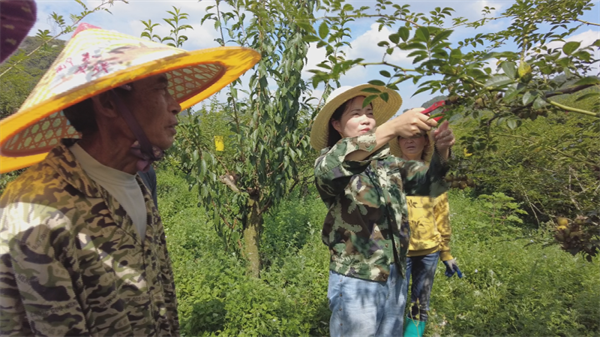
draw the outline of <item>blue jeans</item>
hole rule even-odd
[[[412,273],[411,296],[411,308],[409,313],[409,317],[421,321],[427,321],[431,291],[432,289],[435,273],[439,257],[439,251],[425,256],[407,257],[407,264],[406,281],[409,285]],[[408,291],[408,287],[405,287],[406,291]]]
[[[406,303],[406,280],[399,275],[396,267],[393,263],[390,267],[390,276],[386,282],[379,282],[348,277],[330,270],[328,290],[329,307],[332,312],[330,323],[330,337],[346,336],[369,337],[367,336],[387,337],[397,336],[402,337],[403,331],[404,310]]]

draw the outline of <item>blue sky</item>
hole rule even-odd
[[[185,33],[189,38],[182,48],[189,50],[219,46],[214,40],[219,33],[214,29],[211,20],[200,25],[200,20],[205,15],[207,6],[214,5],[215,1],[179,0],[129,0],[129,4],[117,2],[110,9],[112,13],[98,12],[87,17],[84,22],[139,37],[144,27],[141,21],[150,19],[163,25],[156,31],[162,36],[168,35],[167,25],[161,19],[170,16],[166,13],[174,6],[189,14],[188,22],[194,29]],[[376,46],[377,42],[386,39],[391,32],[386,29],[378,31],[377,26],[372,19],[362,19],[351,26],[353,39],[352,48],[347,50],[349,58],[363,58],[367,61],[380,61],[382,54],[382,49]],[[468,19],[477,19],[481,17],[481,11],[485,6],[496,7],[495,17],[512,4],[514,0],[496,0],[484,1],[470,0],[456,1],[423,0],[419,1],[403,1],[398,4],[410,4],[412,11],[427,13],[437,7],[450,7],[456,10],[455,16],[462,16]],[[37,0],[38,8],[38,21],[29,35],[35,35],[38,29],[49,29],[52,33],[57,31],[48,18],[50,13],[55,12],[64,16],[67,21],[70,13],[80,13],[81,7],[73,0]],[[402,84],[400,91],[404,101],[401,110],[418,106],[437,94],[424,93],[411,97],[417,86],[408,81]],[[357,85],[379,77],[378,68],[360,68],[352,69],[341,81],[341,85]],[[600,27],[593,26],[579,28],[568,40],[581,41],[583,45],[587,45],[600,38]],[[312,69],[323,59],[324,51],[313,46],[309,49],[308,63],[303,72],[305,78],[309,78],[311,74],[306,70]],[[600,0],[595,0],[593,9],[580,19],[596,23],[600,22]],[[492,22],[475,31],[483,33],[502,29],[510,24],[506,19]],[[410,67],[412,61],[405,58],[407,53],[396,52],[386,60],[400,65]],[[455,42],[474,34],[473,30],[464,28],[455,30],[450,41]],[[373,5],[375,1],[349,0],[354,6]],[[91,8],[101,3],[96,0],[81,0]],[[318,87],[312,95],[319,98],[322,93]],[[222,90],[217,96],[220,100],[225,97]]]

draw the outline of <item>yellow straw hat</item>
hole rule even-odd
[[[432,132],[427,132],[426,135],[428,137],[429,141],[428,145],[423,149],[422,159],[425,163],[429,163],[433,154],[434,150],[434,145],[435,145]],[[389,143],[390,153],[398,158],[402,158],[403,154],[399,145],[399,137],[394,137]]]
[[[368,96],[374,93],[362,91],[368,88],[374,88],[389,95],[387,102],[380,98],[379,96],[371,102],[373,107],[373,112],[378,126],[382,124],[392,117],[399,109],[402,104],[402,97],[395,91],[383,86],[377,86],[369,84],[364,84],[353,87],[347,86],[341,87],[333,91],[329,96],[325,104],[316,117],[312,127],[310,136],[311,146],[318,151],[328,146],[327,145],[330,119],[337,108],[352,98],[359,96]]]
[[[76,31],[73,37],[31,93],[18,112],[0,121],[0,174],[29,166],[43,160],[46,154],[64,138],[77,138],[79,135],[64,116],[63,109],[86,99],[127,83],[158,74],[165,73],[169,81],[169,91],[179,103],[183,109],[187,109],[215,93],[236,79],[253,66],[260,60],[260,56],[255,50],[239,47],[221,47],[198,50],[190,52],[154,42],[83,24]]]

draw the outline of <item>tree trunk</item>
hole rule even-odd
[[[259,277],[261,265],[259,253],[260,235],[261,235],[263,222],[262,215],[259,211],[259,205],[258,201],[250,198],[248,200],[248,206],[250,207],[251,211],[248,221],[244,229],[243,238],[244,236],[244,252],[250,263],[250,272],[253,277]]]

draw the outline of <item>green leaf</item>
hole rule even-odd
[[[497,88],[500,87],[510,84],[514,82],[514,80],[505,75],[494,75],[496,76],[492,76],[485,84],[485,87],[491,89]]]
[[[506,122],[508,127],[512,130],[516,129],[517,125],[517,124],[516,120],[512,119],[508,119]]]
[[[310,43],[320,41],[320,38],[314,35],[307,35],[303,37],[303,41]]]
[[[435,36],[431,42],[431,45],[434,45],[438,43],[439,41],[447,39],[453,32],[453,30],[445,30],[443,31],[442,31]]]
[[[421,26],[423,27],[420,27],[416,30],[414,38],[416,42],[417,41],[428,42],[429,40],[430,35],[429,34],[429,30],[425,27]]]
[[[380,73],[383,77],[390,78],[391,76],[391,75],[388,71],[384,70],[381,70]]]
[[[520,92],[522,90],[518,89],[517,89],[513,86],[509,86],[506,91],[503,97],[503,101],[505,102],[509,102],[513,100]]]
[[[476,69],[467,69],[466,72],[469,76],[476,78],[484,77],[487,78],[486,74],[484,72],[479,69],[475,68]]]
[[[398,29],[398,34],[401,39],[405,42],[408,40],[409,36],[409,30],[407,27],[403,26]]]
[[[409,58],[415,56],[422,56],[426,57],[427,56],[427,52],[422,50],[417,50],[410,53],[405,57]]]
[[[426,50],[427,48],[426,46],[421,43],[415,42],[413,43],[407,44],[407,45],[402,48],[402,49],[406,50],[417,49]]]
[[[365,98],[363,102],[363,107],[365,107],[371,103],[372,101],[378,97],[380,96],[376,95],[370,95]]]
[[[533,109],[535,109],[535,110],[543,108],[546,104],[547,105],[546,101],[542,98],[541,97],[537,97],[534,102],[533,105]]]
[[[379,80],[372,80],[368,82],[369,84],[377,86],[385,86],[385,83],[383,81]]]
[[[412,97],[422,92],[424,92],[430,90],[430,88],[426,86],[427,87],[423,87],[415,91],[411,97]]]
[[[577,85],[581,85],[596,84],[600,84],[600,80],[598,77],[594,76],[590,76],[581,79],[574,84]]]
[[[451,64],[455,64],[459,62],[463,57],[463,55],[460,49],[456,48],[458,49],[452,49],[450,53],[450,62]]]
[[[314,33],[315,31],[311,24],[309,20],[297,20],[296,23],[299,27],[305,30],[310,33]]]
[[[379,89],[375,88],[364,88],[362,91],[362,92],[378,94],[382,92]]]
[[[326,22],[324,22],[326,21],[322,22],[318,29],[320,38],[323,39],[327,36],[329,32],[329,28]]]
[[[517,67],[515,63],[513,62],[504,61],[501,66],[504,72],[509,78],[514,79],[516,78],[517,72]]]
[[[379,95],[384,102],[387,102],[389,98],[389,94],[386,92],[384,92]]]
[[[600,47],[600,39],[598,39],[593,42],[595,43],[592,43],[593,46]]]
[[[388,37],[390,41],[396,44],[398,44],[400,37],[398,33],[394,33],[394,34],[389,35],[389,37]]]
[[[413,64],[417,63],[421,61],[422,61],[428,57],[426,55],[422,55],[422,56],[417,57],[413,60]]]
[[[523,97],[522,103],[524,104],[522,105],[528,105],[534,101],[537,96],[535,93],[530,92],[526,92]]]
[[[579,47],[581,43],[579,42],[572,41],[565,43],[565,44],[562,49],[563,51],[566,55],[570,55]]]

